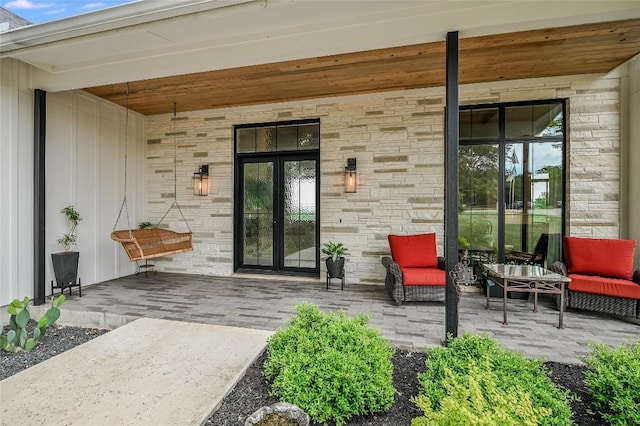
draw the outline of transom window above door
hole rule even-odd
[[[319,150],[319,129],[320,125],[317,120],[310,121],[288,122],[281,124],[276,124],[236,126],[236,152],[240,154],[274,152],[312,150]]]

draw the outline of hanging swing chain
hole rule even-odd
[[[121,205],[119,213],[113,228],[113,231],[115,231],[118,223],[124,209],[127,221],[127,227],[129,231],[129,238],[133,240],[133,234],[131,228],[130,220],[129,216],[127,200],[127,181],[128,159],[128,139],[129,117],[129,81],[126,84],[125,114],[125,144],[124,167],[124,192],[123,201]]]
[[[177,105],[174,101],[173,122],[174,151],[174,201],[156,225],[157,228],[163,221],[171,209],[176,206],[188,230],[192,233],[192,231],[187,221],[177,200],[177,143],[176,139],[177,135]]]
[[[174,181],[174,203],[178,204],[177,203],[177,145],[176,141],[177,135],[177,105],[174,101],[174,112],[173,116],[174,126]]]

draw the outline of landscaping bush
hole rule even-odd
[[[426,416],[431,410],[437,413],[449,410],[449,400],[445,400],[449,392],[447,386],[455,388],[454,383],[470,387],[471,381],[472,366],[476,365],[479,369],[473,382],[479,391],[473,393],[456,392],[460,400],[457,404],[473,407],[489,407],[501,398],[511,401],[525,401],[529,397],[531,404],[531,411],[538,417],[534,424],[545,425],[570,425],[572,415],[569,403],[570,393],[557,387],[549,378],[548,371],[540,359],[526,359],[522,354],[504,349],[488,336],[477,336],[466,333],[461,338],[450,339],[448,348],[427,348],[426,372],[419,375],[421,393],[414,401],[419,401]],[[529,414],[512,410],[503,421],[496,419],[488,423],[469,423],[481,425],[524,424],[517,421],[509,421],[508,416],[521,416],[529,419]],[[485,412],[472,412],[478,419],[487,417]],[[495,376],[495,381],[488,375],[486,368],[490,368]],[[475,401],[481,393],[485,401]],[[430,406],[426,411],[424,406],[427,401]],[[490,392],[495,382],[496,390]],[[452,378],[447,378],[448,373]]]
[[[428,396],[419,396],[413,400],[426,415],[412,420],[412,426],[499,425],[510,425],[537,426],[539,418],[550,415],[552,410],[542,407],[534,407],[530,395],[526,390],[516,387],[506,390],[499,388],[497,375],[492,371],[493,367],[489,358],[485,354],[479,366],[471,359],[469,363],[469,376],[455,376],[451,370],[446,368],[443,386],[447,395],[440,402],[440,410],[434,411]]]
[[[640,342],[623,344],[616,348],[612,348],[606,345],[590,345],[591,353],[582,359],[590,369],[585,372],[585,384],[596,401],[596,405],[601,412],[603,418],[607,420],[613,425],[640,425]]]
[[[264,371],[267,378],[273,380],[272,393],[283,401],[294,404],[306,411],[314,422],[326,422],[332,420],[339,426],[353,416],[385,411],[393,404],[395,390],[393,386],[393,366],[391,359],[395,351],[381,336],[379,332],[366,327],[367,317],[360,315],[350,319],[343,314],[324,314],[315,305],[303,304],[296,307],[298,314],[289,321],[289,326],[277,332],[268,340],[268,358],[264,365]]]

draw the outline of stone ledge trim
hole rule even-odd
[[[362,252],[362,256],[368,256],[372,257],[383,256],[389,256],[390,254],[391,253],[387,250],[388,251],[364,251]]]
[[[207,262],[218,263],[225,263],[232,262],[232,260],[231,258],[223,257],[211,257],[207,256],[206,258]]]
[[[421,99],[417,101],[417,105],[443,105],[444,107],[444,99],[442,98],[432,98],[428,99]]]
[[[358,152],[362,152],[366,151],[366,147],[364,146],[342,146],[338,149],[341,151]]]
[[[405,131],[407,130],[407,126],[394,126],[392,127],[381,127],[379,130],[382,132]]]
[[[407,202],[414,204],[439,204],[443,202],[443,197],[409,197]]]
[[[406,173],[408,169],[404,168],[399,168],[397,169],[374,169],[374,174],[379,173]]]
[[[321,228],[321,232],[326,233],[342,233],[355,234],[359,233],[359,228],[357,227],[345,227],[337,226],[335,227],[323,227]]]
[[[389,184],[380,184],[379,188],[413,188],[416,186],[413,184],[397,184],[391,183]]]
[[[408,156],[406,155],[397,155],[393,156],[375,156],[373,157],[373,161],[374,163],[395,162],[407,162],[408,160]]]

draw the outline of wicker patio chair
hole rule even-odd
[[[596,286],[599,282],[606,281],[610,290],[616,287],[625,286],[635,291],[636,296],[627,297],[599,294],[595,289],[572,288],[573,281],[565,288],[565,308],[569,308],[599,312],[612,315],[634,318],[640,318],[640,300],[638,296],[640,292],[640,270],[635,270],[631,276],[631,280],[615,278],[611,278],[611,274],[593,274],[593,279]],[[551,271],[570,277],[574,280],[584,280],[590,276],[581,271],[573,270],[570,259],[568,263],[557,261],[548,266]],[[565,257],[569,259],[573,256],[580,255],[575,253],[571,253],[567,246],[567,241],[571,239],[576,240],[581,240],[575,237],[565,237]],[[608,257],[612,263],[615,253],[604,253],[600,260],[592,260],[593,265],[597,265]],[[591,239],[581,238],[592,246],[597,245],[599,241],[606,241],[606,239]],[[630,269],[633,263],[633,249],[624,256],[630,257]],[[560,306],[560,295],[553,295],[556,306]],[[633,286],[634,284],[639,286],[636,290]]]
[[[386,269],[385,287],[390,297],[399,305],[405,301],[445,301],[445,287],[446,283],[445,258],[435,256],[435,234],[421,234],[417,235],[394,236],[390,234],[389,239],[392,255],[382,257],[381,262]],[[405,245],[405,251],[398,250],[398,241]],[[410,274],[410,285],[405,282],[405,273]],[[416,282],[416,272],[418,277],[425,277],[424,282],[420,281]],[[427,251],[428,255],[423,256]]]

